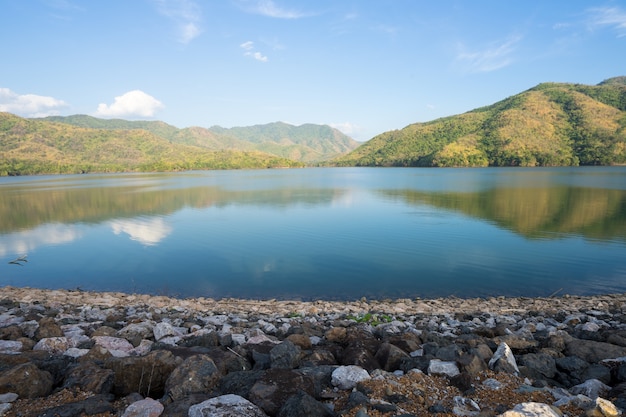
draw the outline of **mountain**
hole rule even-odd
[[[48,117],[40,120],[59,122],[86,128],[121,130],[146,130],[171,142],[202,147],[213,150],[235,150],[258,151],[306,163],[317,162],[334,158],[355,149],[360,144],[337,130],[326,125],[305,124],[300,126],[294,126],[280,122],[246,127],[224,128],[217,126],[207,129],[200,127],[193,127],[180,129],[159,121],[129,121],[118,119],[101,119],[85,115],[76,115],[67,117],[55,116]]]
[[[545,83],[491,105],[473,110],[463,114],[442,118],[429,122],[412,124],[402,129],[382,133],[348,154],[334,160],[330,164],[341,166],[428,166],[451,167],[474,166],[553,166],[626,164],[626,77],[621,76],[606,80],[595,86],[563,83]]]
[[[166,171],[200,169],[259,168],[300,166],[304,164],[258,151],[220,150],[216,151],[196,146],[173,143],[149,130],[173,131],[170,126],[160,122],[136,122],[112,121],[119,124],[121,128],[101,128],[81,127],[71,124],[39,119],[26,119],[7,113],[0,113],[0,175],[24,175],[28,174],[139,171]],[[87,117],[74,118],[82,123],[95,121]],[[147,128],[135,128],[133,123],[149,123]]]

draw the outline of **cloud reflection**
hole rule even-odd
[[[82,237],[82,233],[76,227],[60,224],[47,224],[37,228],[4,235],[0,240],[0,256],[19,254],[24,254],[34,250],[38,247],[46,245],[55,245],[72,242]]]
[[[153,246],[158,244],[172,232],[172,227],[165,222],[163,218],[157,217],[159,218],[123,220],[114,220],[110,222],[110,226],[115,234],[125,233],[129,235],[132,240],[137,241],[146,246]]]

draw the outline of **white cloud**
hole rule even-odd
[[[176,23],[178,34],[178,38],[179,42],[186,44],[190,42],[201,34],[201,28],[198,26],[201,20],[201,13],[200,8],[196,3],[191,0],[154,0],[157,5],[157,9],[160,14],[167,17]]]
[[[254,44],[252,41],[248,41],[241,44],[240,47],[245,50],[250,50],[254,48]]]
[[[612,27],[617,33],[618,38],[626,36],[626,12],[617,7],[605,7],[603,8],[595,8],[589,9],[590,17],[590,23],[592,28],[599,27]]]
[[[241,44],[240,43],[240,48],[242,48],[245,52],[244,51],[244,56],[248,56],[262,62],[266,62],[268,61],[268,57],[257,51],[254,51],[254,43],[251,41],[247,41]]]
[[[25,117],[43,117],[60,114],[60,109],[68,106],[66,102],[47,96],[43,96],[31,94],[20,95],[7,88],[0,88],[0,111],[13,113]]]
[[[505,67],[511,64],[513,60],[511,56],[514,51],[516,46],[521,40],[522,36],[514,36],[503,42],[494,43],[490,44],[487,48],[479,51],[468,51],[461,45],[462,50],[457,56],[457,61],[463,65],[465,71],[470,72],[491,72]]]
[[[160,101],[149,95],[139,90],[133,90],[115,98],[114,104],[109,105],[102,103],[98,105],[98,108],[94,115],[102,117],[140,117],[144,118],[153,117],[156,112],[165,106]]]
[[[146,246],[152,246],[157,244],[160,242],[172,232],[172,227],[165,222],[162,218],[152,218],[154,219],[134,220],[119,220],[111,221],[110,225],[113,231],[117,235],[123,233],[128,234],[131,240],[137,241]]]
[[[250,13],[253,13],[268,17],[284,19],[296,19],[309,16],[309,14],[294,10],[288,10],[278,6],[271,0],[252,0],[244,1],[246,0],[240,2],[242,9]]]

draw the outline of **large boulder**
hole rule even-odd
[[[77,387],[84,391],[92,392],[98,394],[108,393],[112,390],[113,384],[113,371],[110,369],[105,369],[101,368],[91,361],[85,361],[73,367],[68,373],[65,379],[63,386],[67,388],[73,387]]]
[[[220,379],[221,375],[217,367],[211,358],[206,355],[199,354],[189,357],[170,374],[165,384],[165,391],[167,396],[174,401],[179,400],[190,394],[204,392],[212,390]]]
[[[37,366],[32,363],[25,363],[16,366],[0,374],[0,394],[10,392],[16,393],[23,398],[35,398],[48,395],[52,391],[53,383],[53,377],[49,372],[40,370]]]
[[[262,377],[250,388],[249,399],[266,413],[270,415],[276,415],[281,408],[291,396],[302,390],[310,394],[314,394],[314,384],[309,378],[292,370],[282,369],[270,369],[265,371]]]
[[[565,343],[565,354],[568,356],[576,356],[590,363],[597,363],[603,360],[626,356],[626,347],[615,345],[609,343],[573,338],[568,338]]]
[[[299,417],[303,416],[312,417],[336,417],[336,414],[323,404],[304,392],[300,391],[289,398],[281,408],[278,414],[278,417]]]

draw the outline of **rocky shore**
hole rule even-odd
[[[339,302],[313,301],[178,299],[159,296],[3,287],[0,291],[0,416],[284,416],[481,416],[618,416],[626,407],[626,294],[579,297],[462,299],[458,298]]]

